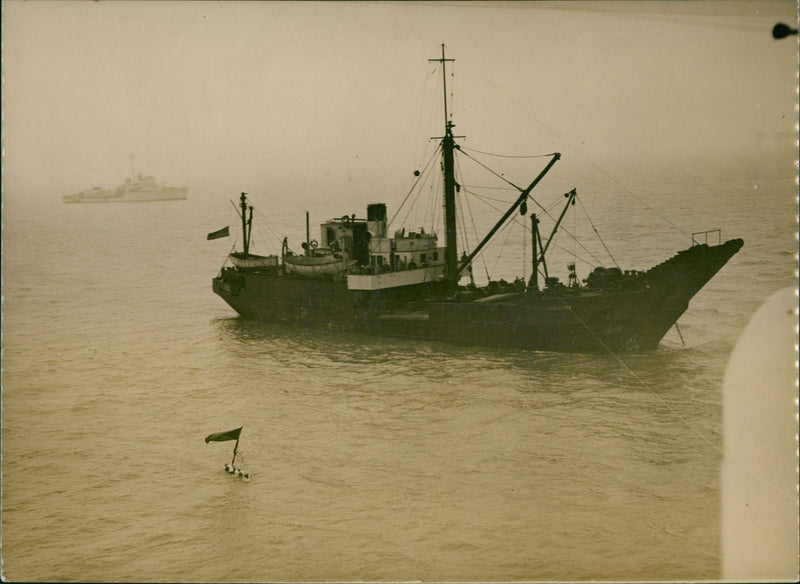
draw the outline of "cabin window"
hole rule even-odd
[[[426,254],[420,254],[420,262],[423,263],[426,261]]]
[[[437,261],[439,259],[438,256],[438,252],[433,252],[432,256],[432,260],[435,261]]]

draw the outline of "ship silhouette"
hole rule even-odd
[[[541,234],[539,215],[530,213],[532,275],[529,280],[492,281],[486,286],[460,285],[461,276],[471,275],[473,260],[515,214],[527,215],[532,191],[562,156],[556,152],[527,188],[518,188],[519,196],[474,249],[458,251],[457,197],[462,188],[456,177],[455,155],[463,152],[454,135],[445,97],[445,126],[440,141],[444,212],[444,245],[440,247],[438,235],[421,229],[389,231],[385,203],[369,204],[362,219],[353,214],[329,220],[321,225],[319,239],[312,239],[308,227],[302,253],[292,253],[285,238],[280,255],[255,256],[249,248],[253,211],[245,193],[240,195],[239,208],[244,249],[230,254],[231,266],[224,266],[212,282],[212,289],[243,317],[321,327],[335,327],[369,334],[437,340],[468,345],[489,345],[548,351],[621,353],[652,351],[688,307],[691,299],[743,246],[741,238],[722,242],[719,230],[694,234],[690,246],[647,271],[597,267],[580,283],[571,262],[567,284],[548,274],[547,252],[568,210],[578,199],[575,188],[564,194],[564,206],[549,235]],[[442,46],[441,66],[446,97],[445,52]],[[718,244],[707,242],[716,232]]]

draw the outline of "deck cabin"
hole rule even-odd
[[[387,233],[387,213],[385,203],[368,204],[366,219],[360,219],[352,215],[330,220],[320,225],[319,247],[355,260],[358,270],[347,275],[348,288],[353,289],[371,290],[439,281],[444,278],[444,247],[439,247],[437,234],[427,233],[421,228],[415,231],[397,230],[391,238]]]

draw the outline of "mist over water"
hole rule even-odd
[[[205,233],[218,226],[231,205],[206,193],[186,201],[132,204],[62,205],[58,200],[10,209],[19,219],[5,229],[4,284],[3,460],[3,567],[11,580],[328,580],[702,579],[719,577],[719,474],[721,462],[721,382],[728,355],[750,315],[769,293],[792,283],[792,179],[761,180],[757,197],[748,182],[724,181],[704,185],[728,198],[695,196],[699,180],[662,175],[655,181],[672,200],[676,225],[715,220],[729,237],[744,236],[745,246],[699,295],[679,322],[686,347],[673,329],[654,354],[632,357],[569,355],[464,347],[272,325],[238,318],[209,288],[231,241],[205,241]],[[624,236],[610,233],[610,248],[621,256],[640,256],[655,264],[678,249],[654,245],[648,229],[624,229]],[[248,484],[223,473],[232,443],[202,443],[205,434],[242,426],[240,465],[255,476]],[[593,217],[598,227],[614,224],[614,192],[599,192],[601,214]],[[498,276],[514,277],[521,252],[501,257]],[[762,214],[763,229],[752,222],[755,201]],[[717,177],[736,176],[735,169],[720,168]],[[276,215],[298,213],[295,209],[274,209]]]
[[[130,173],[129,155],[134,155],[136,167],[172,184],[187,184],[195,190],[236,188],[249,192],[266,184],[289,200],[298,196],[325,200],[330,192],[352,191],[355,202],[395,185],[420,163],[422,140],[443,133],[442,92],[436,62],[444,42],[453,70],[448,80],[449,110],[467,145],[502,154],[537,154],[574,149],[602,167],[631,160],[677,164],[693,158],[739,155],[750,159],[760,152],[794,148],[796,45],[775,41],[769,33],[777,20],[796,21],[795,2],[589,3],[361,3],[13,2],[4,3],[4,192],[48,197],[98,185],[115,186]]]
[[[721,383],[729,355],[751,314],[775,290],[796,284],[796,45],[776,43],[768,34],[775,21],[796,19],[796,3],[570,3],[434,5],[247,3],[6,3],[4,9],[3,332],[2,413],[2,568],[7,579],[41,581],[604,580],[694,580],[720,577]],[[565,154],[533,194],[551,214],[559,213],[565,192],[577,187],[580,203],[567,215],[548,255],[550,272],[566,281],[566,264],[575,261],[580,279],[599,263],[643,271],[691,245],[691,233],[720,228],[722,240],[741,237],[746,245],[697,296],[655,353],[639,356],[565,355],[372,337],[241,320],[210,288],[237,236],[236,216],[228,201],[247,191],[257,210],[254,250],[276,253],[284,235],[296,251],[305,237],[305,210],[311,213],[312,238],[320,223],[382,201],[393,216],[442,133],[441,70],[426,61],[440,56],[442,41],[454,63],[451,110],[463,146],[494,154]],[[128,176],[131,153],[138,171],[190,189],[188,201],[64,206],[60,195],[99,184],[114,186]],[[474,266],[478,281],[530,275],[529,219],[517,217]],[[465,174],[460,201],[471,205],[460,226],[472,247],[514,197],[506,190],[481,200],[467,192],[485,179]],[[524,188],[539,172],[545,159],[508,159],[470,152]],[[207,434],[243,426],[238,464],[255,476],[248,484],[223,472],[233,444],[202,442]],[[420,206],[397,219],[441,232],[438,184],[432,181]],[[204,235],[229,224],[232,238],[208,242]]]

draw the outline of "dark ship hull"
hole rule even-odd
[[[345,282],[304,279],[283,274],[279,269],[268,271],[247,271],[228,268],[213,280],[213,290],[241,315],[272,321],[341,329],[377,335],[429,339],[469,345],[493,345],[545,351],[585,352],[638,352],[654,350],[666,333],[686,310],[691,299],[744,244],[737,238],[718,246],[694,245],[646,272],[625,275],[582,288],[559,286],[542,290],[508,291],[472,299],[466,291],[448,295],[442,283],[429,283],[411,287],[377,291],[349,290]]]

